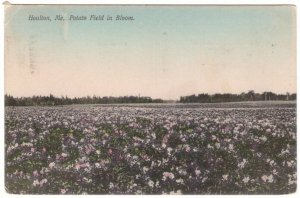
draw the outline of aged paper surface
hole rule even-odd
[[[290,5],[255,6],[120,5],[5,5],[5,185],[8,193],[25,194],[283,194],[295,192],[296,188],[296,8]]]

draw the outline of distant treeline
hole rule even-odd
[[[296,95],[295,93],[291,94],[288,93],[284,94],[278,94],[271,92],[256,93],[252,90],[246,93],[244,92],[240,94],[232,94],[228,93],[222,94],[219,93],[215,94],[209,94],[203,93],[196,95],[184,96],[180,97],[179,103],[210,103],[227,102],[231,102],[252,101],[258,101],[279,100],[296,100]]]
[[[114,97],[111,96],[107,97],[99,97],[95,96],[91,97],[90,96],[84,97],[80,97],[70,98],[66,96],[56,97],[51,94],[48,96],[18,97],[14,97],[10,95],[5,95],[5,106],[50,106],[59,105],[82,104],[111,104],[134,103],[157,103],[170,102],[161,99],[153,99],[150,97],[130,96]],[[252,90],[246,93],[244,91],[240,94],[232,94],[228,93],[220,94],[222,93],[211,94],[203,93],[196,95],[184,96],[180,97],[179,103],[207,103],[230,102],[255,101],[283,100],[287,100],[289,101],[296,100],[296,93],[290,94],[291,93],[282,94],[278,94],[271,92],[256,93]],[[176,101],[171,101],[172,102]]]
[[[130,96],[116,97],[95,97],[97,96],[92,97],[86,96],[88,97],[77,97],[73,98],[63,97],[56,97],[51,94],[48,96],[44,96],[22,97],[14,97],[9,95],[5,95],[5,105],[8,106],[49,106],[60,105],[81,104],[107,104],[128,103],[161,103],[164,101],[161,99],[153,99],[149,97]]]

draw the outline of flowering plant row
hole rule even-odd
[[[182,106],[178,107],[165,105],[79,105],[55,107],[6,107],[5,118],[6,188],[9,193],[40,194],[193,194],[275,194],[290,193],[296,191],[296,107],[286,107],[276,103],[274,106],[250,108],[233,108],[195,107],[191,108]]]

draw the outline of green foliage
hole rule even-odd
[[[64,135],[64,131],[62,129],[58,128],[51,130],[50,132],[49,136],[48,134],[44,139],[39,139],[36,145],[39,150],[46,148],[47,154],[48,154],[52,157],[55,157],[56,154],[60,154],[62,151],[62,144],[61,142]]]

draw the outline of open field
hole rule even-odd
[[[292,102],[263,102],[255,103],[248,102],[244,103],[202,104],[106,105],[79,105],[44,107],[5,107],[6,190],[11,193],[48,194],[155,194],[169,193],[196,194],[275,194],[290,193],[296,191],[296,104]]]

